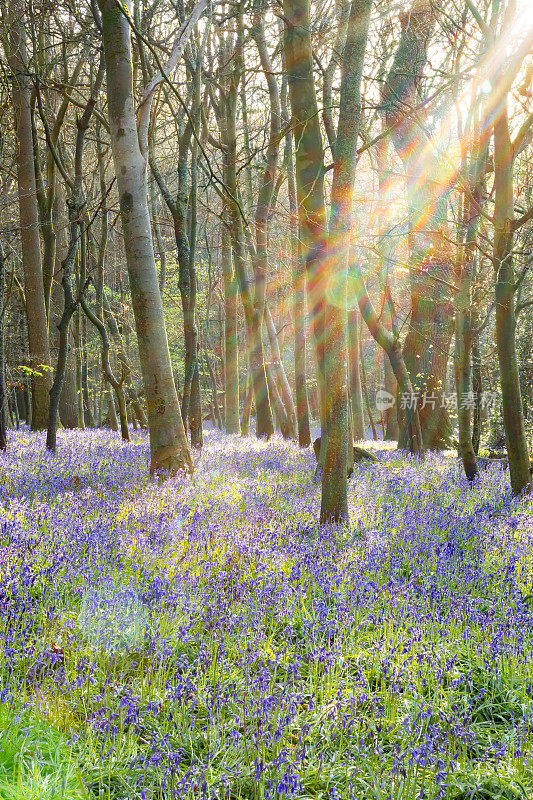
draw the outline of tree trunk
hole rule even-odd
[[[237,311],[237,296],[238,288],[232,265],[232,258],[229,234],[225,225],[223,223],[221,234],[221,262],[224,286],[224,334],[225,354],[224,367],[225,429],[228,434],[240,434],[239,401],[239,365]]]
[[[241,436],[249,436],[250,422],[253,399],[253,384],[249,376],[247,379],[246,386],[241,426]]]
[[[189,197],[189,271],[191,291],[190,297],[193,314],[193,325],[196,336],[195,338],[194,367],[192,375],[189,416],[189,426],[191,433],[191,445],[199,450],[203,447],[202,408],[199,363],[199,341],[196,317],[197,295],[196,252],[197,230],[197,195],[198,173],[198,142],[194,140],[191,155],[191,187]],[[200,119],[201,83],[201,57],[198,53],[195,76],[197,111],[195,119],[198,123]]]
[[[212,389],[213,401],[212,399],[213,416],[213,420],[217,425],[220,430],[222,430],[222,419],[218,399],[218,390],[216,376],[209,353],[204,345],[203,352]],[[240,423],[239,425],[239,433],[240,431]]]
[[[130,441],[129,431],[127,417],[127,412],[125,396],[123,387],[124,377],[119,381],[114,375],[110,365],[109,354],[110,347],[105,326],[102,320],[95,314],[91,311],[85,298],[82,295],[80,302],[85,315],[96,328],[100,336],[102,348],[101,353],[102,369],[103,377],[114,390],[116,396],[118,407],[122,439],[125,441]],[[116,412],[113,404],[112,411],[115,415],[116,421]],[[118,430],[118,423],[117,426],[111,429]],[[110,402],[113,402],[110,394]]]
[[[0,450],[7,450],[6,412],[6,403],[7,401],[5,379],[5,317],[6,313],[5,280],[5,258],[1,242],[0,243],[0,312],[1,316],[0,321]]]
[[[121,335],[114,315],[104,294],[103,299],[103,310],[104,318],[117,351],[127,391],[128,398],[132,405],[133,413],[134,417],[138,422],[141,428],[146,429],[147,425],[146,415],[140,401],[132,379],[131,367]]]
[[[295,170],[300,238],[305,269],[308,304],[317,368],[318,400],[321,429],[324,422],[324,363],[323,354],[324,304],[326,293],[323,265],[325,257],[327,224],[324,191],[324,157],[313,71],[313,55],[310,35],[309,0],[284,0],[285,30],[284,49],[292,117],[291,121],[295,147]]]
[[[385,422],[385,426],[384,439],[390,441],[398,441],[399,435],[399,430],[397,410],[396,404],[392,404],[389,408],[385,409],[383,413]],[[393,398],[397,398],[398,392],[398,385],[388,357],[383,352],[383,361],[384,387],[387,393]]]
[[[347,490],[348,447],[353,448],[353,441],[350,437],[351,427],[348,422],[346,313],[347,309],[347,279],[352,221],[352,203],[355,178],[361,104],[361,82],[370,16],[371,0],[352,0],[350,10],[341,66],[340,109],[334,152],[328,256],[332,263],[325,314],[325,377],[327,389],[325,401],[326,436],[322,488],[321,521],[348,522]]]
[[[36,191],[30,97],[30,82],[27,59],[25,24],[26,11],[24,0],[10,0],[8,63],[13,74],[13,85],[12,98],[17,139],[16,157],[23,267],[24,273],[30,366],[32,370],[32,430],[43,430],[47,426],[50,380],[50,355],[39,237],[39,221]]]
[[[349,347],[350,400],[351,404],[352,427],[353,439],[357,441],[365,439],[365,435],[363,401],[360,370],[360,342],[359,319],[360,317],[357,306],[350,311],[348,327]]]
[[[159,288],[162,295],[165,287],[166,279],[166,256],[165,245],[162,236],[158,216],[158,204],[156,194],[156,189],[153,180],[150,183],[150,200],[152,223],[154,235],[160,262],[159,267]]]
[[[275,379],[284,409],[284,414],[286,418],[286,425],[287,437],[296,440],[298,436],[297,430],[296,411],[288,379],[283,364],[276,331],[269,306],[266,303],[264,311],[265,320],[272,358],[271,370]]]
[[[164,470],[173,473],[183,469],[192,472],[193,465],[181,416],[173,378],[151,235],[146,186],[146,163],[140,151],[133,102],[131,51],[129,23],[114,0],[98,0],[102,15],[104,50],[107,78],[108,109],[113,157],[118,188],[128,270],[147,408],[151,455],[150,473]]]
[[[115,406],[113,399],[112,392],[108,389],[106,387],[103,393],[107,408],[106,421],[108,422],[110,429],[114,432],[118,432],[119,424]],[[127,426],[127,419],[126,421],[126,428]],[[128,438],[129,441],[129,435]]]
[[[64,379],[59,402],[58,412],[60,421],[64,428],[73,429],[78,426],[76,391],[76,366],[72,332],[69,332],[69,338]],[[54,274],[60,278],[62,261],[67,257],[68,247],[68,217],[64,210],[66,206],[66,199],[62,182],[58,180],[54,197],[53,216],[53,225],[56,232],[56,240]],[[63,299],[63,293],[58,279],[52,278],[51,299],[49,316],[50,322],[50,338],[52,346],[56,340],[55,350],[59,349],[59,331],[58,327],[61,317],[59,312]]]
[[[81,331],[81,317],[79,311],[75,314],[73,333],[75,352],[76,376],[77,419],[77,428],[85,429],[85,420],[83,396],[83,381]]]
[[[252,382],[256,412],[256,435],[261,438],[270,438],[274,431],[265,366],[261,332],[263,315],[262,308],[255,308],[247,272],[242,216],[237,181],[237,141],[236,118],[238,91],[243,71],[242,55],[243,37],[242,20],[238,19],[237,43],[232,53],[227,52],[226,43],[221,43],[219,55],[221,78],[224,89],[223,104],[217,116],[223,146],[224,180],[227,191],[225,202],[233,255],[233,263],[245,318],[248,360]],[[260,303],[261,289],[257,298]]]
[[[448,286],[452,272],[448,245],[445,239],[447,195],[434,179],[436,167],[432,149],[421,126],[410,111],[417,105],[417,91],[427,60],[427,53],[435,23],[435,15],[429,0],[414,0],[411,8],[400,16],[402,33],[392,66],[385,82],[382,107],[386,123],[392,130],[392,140],[406,171],[409,214],[411,254],[410,258],[411,298],[410,326],[404,344],[404,357],[418,401],[419,416],[425,448],[436,449],[451,446],[452,429],[443,398],[449,350],[453,328],[453,309]]]
[[[474,407],[472,433],[472,443],[475,454],[478,455],[481,440],[482,426],[482,397],[483,385],[481,367],[481,358],[478,340],[476,336],[472,349],[472,385],[474,396]]]
[[[94,417],[91,401],[89,386],[88,351],[87,344],[87,329],[85,317],[82,316],[80,322],[81,344],[81,369],[82,391],[82,398],[83,402],[85,426],[89,428],[96,428],[96,423]]]
[[[78,236],[78,205],[72,201],[69,205],[69,247],[62,265],[62,281],[64,296],[64,308],[59,324],[59,343],[57,363],[50,393],[46,446],[51,452],[55,452],[57,444],[57,420],[59,404],[65,375],[68,355],[68,345],[70,321],[77,307],[77,301],[75,297],[74,280],[74,267],[76,255]]]
[[[296,414],[299,446],[304,449],[311,445],[309,401],[307,393],[306,336],[305,265],[301,255],[296,184],[294,164],[294,154],[292,132],[289,130],[285,137],[284,165],[287,177],[290,220],[290,239],[292,270],[292,313],[294,329],[294,363]],[[284,73],[280,98],[283,124],[288,127],[290,120],[288,105],[288,86],[284,53],[282,56]]]
[[[499,115],[494,126],[494,184],[495,188],[493,256],[496,275],[495,297],[496,303],[496,337],[501,386],[503,419],[512,491],[517,494],[531,489],[530,463],[525,429],[515,341],[516,320],[514,303],[515,293],[515,283],[513,259],[513,231],[512,226],[514,214],[513,179],[513,163],[507,106],[507,96],[504,96]]]
[[[360,349],[361,381],[364,399],[367,411],[368,418],[372,432],[373,440],[377,441],[378,437],[372,413],[368,391],[368,388],[366,376],[366,371],[362,352]]]
[[[310,415],[307,388],[306,343],[306,328],[305,271],[303,267],[298,240],[298,224],[297,219],[295,225],[296,230],[291,232],[291,239],[293,243],[292,257],[293,261],[293,296],[292,309],[294,324],[294,373],[297,423],[298,427],[298,440],[300,448],[307,448],[311,445]],[[296,210],[290,214],[297,214]],[[293,203],[296,209],[296,202]]]
[[[361,314],[373,338],[385,351],[398,384],[398,392],[401,397],[401,401],[397,406],[398,421],[401,434],[398,448],[402,447],[401,441],[405,441],[404,447],[415,455],[422,456],[424,451],[420,422],[416,403],[409,402],[410,398],[414,398],[414,389],[403,356],[398,338],[381,323],[369,297],[367,290],[358,267],[354,267],[351,272],[354,290],[356,294]]]
[[[474,278],[477,246],[476,242],[479,217],[479,208],[484,199],[482,189],[484,185],[487,159],[484,145],[474,147],[472,152],[469,177],[470,191],[464,193],[462,200],[462,235],[464,239],[457,263],[455,281],[458,288],[455,299],[455,342],[454,365],[458,411],[458,452],[462,460],[467,480],[472,483],[478,472],[476,449],[471,429],[472,415],[471,411],[476,401],[473,391],[472,376],[472,348],[474,343],[473,320],[475,312],[473,307],[472,286]]]

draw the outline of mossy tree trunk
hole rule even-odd
[[[146,180],[146,162],[140,150],[133,99],[131,48],[129,23],[121,9],[113,0],[98,0],[102,17],[104,52],[106,66],[108,111],[113,157],[117,182],[132,302],[134,312],[140,361],[147,406],[151,456],[150,470],[152,474],[162,470],[174,473],[180,470],[192,471],[193,465],[179,407],[172,371],[151,233]]]

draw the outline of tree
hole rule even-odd
[[[417,107],[420,86],[427,61],[428,49],[436,19],[430,0],[414,0],[409,10],[400,15],[401,37],[383,90],[383,110],[387,125],[392,131],[392,140],[405,169],[409,218],[411,305],[409,328],[403,347],[403,354],[417,398],[428,397],[430,402],[420,404],[419,414],[424,446],[431,450],[451,445],[451,426],[443,399],[449,348],[453,329],[452,301],[449,288],[452,266],[446,235],[448,191],[438,183],[438,161],[431,141],[424,130]]]
[[[11,0],[7,11],[3,8],[4,31],[8,32],[7,54],[12,76],[12,98],[16,137],[16,157],[23,268],[24,273],[26,317],[27,321],[32,393],[32,430],[46,429],[48,415],[50,379],[50,355],[39,234],[39,221],[36,190],[31,112],[31,93],[26,42],[26,34],[24,26],[26,11],[24,0]]]
[[[148,416],[151,454],[150,470],[152,474],[163,470],[173,473],[182,470],[193,471],[193,465],[181,416],[172,372],[151,233],[147,194],[146,161],[140,150],[134,107],[131,58],[130,25],[122,9],[112,0],[99,0],[106,67],[108,110],[112,149],[120,201],[120,205],[130,286]]]
[[[321,443],[322,489],[321,522],[344,522],[348,521],[347,486],[348,446],[352,447],[348,417],[347,387],[346,302],[346,276],[348,268],[351,212],[357,153],[361,99],[360,90],[371,4],[370,0],[352,0],[342,58],[340,112],[335,140],[330,223],[327,232],[324,186],[324,155],[312,69],[313,57],[309,31],[310,23],[308,0],[285,0],[284,7],[286,22],[285,51],[293,119],[293,129],[296,146],[296,175],[301,215],[301,228],[305,233],[309,293],[317,360],[321,414]]]

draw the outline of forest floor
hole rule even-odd
[[[492,465],[469,490],[457,460],[432,454],[420,463],[376,443],[380,464],[357,464],[350,482],[351,530],[317,529],[320,489],[313,480],[314,455],[276,437],[269,444],[209,431],[193,477],[150,484],[147,479],[147,437],[136,432],[130,445],[107,431],[59,432],[57,456],[46,454],[43,435],[11,432],[8,453],[0,457],[0,799],[5,800],[225,798],[267,798],[516,800],[533,797],[533,508],[531,501],[511,499],[507,473]]]

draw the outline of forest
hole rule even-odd
[[[533,3],[525,0],[0,0],[0,800],[533,800]]]

